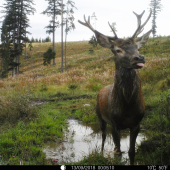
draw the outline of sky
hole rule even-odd
[[[78,23],[78,20],[84,21],[84,15],[87,17],[95,13],[97,19],[95,24],[91,21],[92,25],[95,29],[103,34],[110,36],[114,36],[108,24],[108,20],[111,23],[116,22],[116,28],[118,37],[121,38],[128,37],[133,35],[137,27],[137,21],[136,17],[133,13],[134,10],[137,14],[141,14],[145,9],[145,12],[142,18],[142,23],[145,21],[149,14],[150,5],[149,7],[150,0],[71,0],[75,2],[76,9],[74,15],[75,19],[74,24],[75,22],[76,29],[68,34],[68,41],[79,41],[88,40],[93,36],[93,32],[86,27]],[[46,34],[46,29],[44,29],[49,23],[49,21],[51,18],[41,14],[48,6],[48,2],[44,0],[34,0],[35,5],[33,6],[36,10],[35,14],[28,17],[30,21],[28,22],[31,27],[27,29],[31,34],[29,38],[33,37],[36,38],[46,38],[49,34]],[[162,10],[158,15],[156,20],[157,28],[157,35],[166,36],[170,35],[170,18],[169,20],[170,12],[170,0],[160,0],[163,6]],[[57,28],[55,38],[55,42],[61,42],[61,28]],[[145,27],[141,35],[149,31],[152,27],[152,17]],[[0,0],[0,7],[4,4],[5,0]],[[49,35],[52,39],[52,34]],[[68,0],[62,0],[65,2]],[[4,15],[0,13],[0,16]],[[60,16],[58,19],[60,20]]]

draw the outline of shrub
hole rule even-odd
[[[74,96],[74,92],[78,87],[78,85],[76,84],[72,84],[68,85],[69,90],[71,90]]]
[[[20,120],[24,120],[30,117],[32,117],[36,115],[36,111],[34,107],[33,109],[30,104],[31,104],[29,99],[26,97],[22,95],[20,96],[15,96],[9,99],[4,97],[3,96],[0,100],[0,124],[3,124],[5,122],[15,123],[19,121]]]
[[[56,53],[54,52],[53,51],[51,47],[43,54],[43,62],[44,60],[43,65],[46,65],[51,64],[51,60],[55,58]]]

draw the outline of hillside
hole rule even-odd
[[[95,55],[89,54],[90,45],[86,42],[69,42],[67,48],[67,71],[60,73],[61,60],[60,55],[60,44],[56,43],[56,65],[43,66],[43,61],[42,54],[53,44],[49,43],[35,43],[32,52],[27,48],[28,59],[25,59],[24,54],[21,59],[20,75],[13,77],[9,74],[8,78],[0,80],[0,157],[0,164],[19,164],[20,160],[25,164],[54,164],[46,160],[42,148],[45,143],[52,141],[61,141],[63,137],[63,132],[67,127],[66,120],[70,117],[78,118],[84,122],[90,124],[98,122],[94,109],[96,101],[97,94],[102,87],[113,83],[114,67],[113,55],[110,51],[99,46],[95,50]],[[143,119],[142,124],[149,141],[159,141],[159,147],[150,151],[139,149],[136,158],[140,164],[170,164],[168,157],[170,157],[170,146],[169,142],[170,138],[170,83],[170,37],[162,37],[154,40],[150,39],[146,45],[141,49],[140,53],[145,55],[146,64],[144,68],[140,70],[142,82],[142,87],[145,100],[146,110],[145,118]],[[98,164],[99,157],[104,163],[106,159],[96,153],[96,159],[91,160],[91,155],[83,161],[77,164]],[[118,162],[110,158],[107,164],[113,164]],[[84,104],[89,104],[89,107],[82,107]],[[43,105],[37,105],[43,103]]]

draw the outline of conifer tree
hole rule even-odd
[[[7,30],[10,36],[10,42],[13,43],[13,48],[11,52],[11,56],[13,57],[13,76],[15,76],[15,74],[19,74],[20,56],[22,54],[24,43],[22,42],[26,42],[28,40],[26,37],[26,33],[30,33],[27,31],[26,32],[26,28],[29,27],[28,22],[29,21],[27,16],[35,13],[35,9],[31,6],[34,5],[33,0],[6,0],[6,4],[5,2],[4,7],[5,10],[1,12],[5,13],[6,18]]]
[[[48,1],[48,6],[45,11],[42,12],[42,14],[46,15],[52,18],[51,19],[49,22],[49,25],[45,27],[47,30],[46,32],[49,34],[51,34],[52,32],[53,36],[53,52],[55,52],[55,33],[56,27],[57,29],[60,25],[60,23],[58,19],[58,15],[61,15],[61,0],[45,0]],[[53,58],[53,65],[55,65],[55,58]]]
[[[64,62],[63,58],[64,60],[63,55],[63,24],[64,26],[63,17],[64,10],[63,5],[63,0],[61,0],[61,72],[63,72],[63,60]]]
[[[6,22],[6,18],[3,22],[1,29],[2,34],[1,35],[0,53],[1,63],[1,72],[0,77],[3,78],[7,77],[8,75],[8,71],[10,63],[10,37],[7,31]]]
[[[67,0],[66,7],[67,8],[66,11],[66,17],[64,18],[65,26],[65,70],[67,70],[66,65],[66,60],[67,44],[67,37],[69,31],[70,33],[70,31],[75,29],[74,18],[73,13],[74,15],[74,9],[75,7],[76,9],[75,4],[73,1],[69,0]]]
[[[152,24],[152,29],[153,37],[157,36],[156,35],[156,30],[157,28],[156,21],[158,13],[162,10],[162,7],[161,0],[151,0],[149,6],[150,4],[150,6],[152,10],[152,17],[153,15]]]

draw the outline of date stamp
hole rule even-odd
[[[113,166],[71,166],[72,170],[113,170],[116,168]]]
[[[163,165],[159,166],[151,165],[152,166],[147,166],[148,170],[167,170],[168,168],[168,166],[167,165]]]

